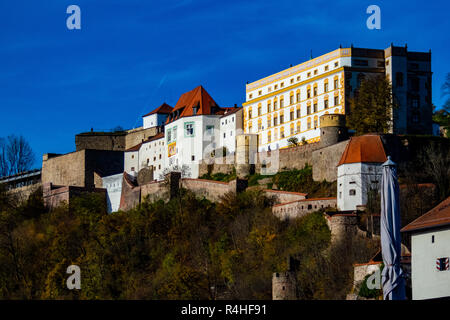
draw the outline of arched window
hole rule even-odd
[[[318,115],[314,116],[314,127],[315,129],[318,128],[318,116],[316,116]]]
[[[270,113],[271,111],[271,101],[270,99],[267,103],[267,112]]]
[[[300,101],[300,91],[298,88],[296,91],[296,102],[299,103]]]
[[[267,127],[271,127],[272,126],[271,121],[271,116],[270,113],[267,117]]]
[[[269,130],[267,136],[268,143],[270,143],[272,140],[271,130]]]
[[[290,93],[290,105],[294,104],[294,93],[292,90]]]
[[[311,118],[307,118],[307,128],[308,130],[311,129]]]
[[[299,121],[297,121],[297,126],[296,130],[297,128],[296,132],[299,133],[301,132],[301,122]]]
[[[328,79],[327,77],[324,81],[324,92],[328,92],[329,89],[328,84]]]
[[[248,130],[250,134],[252,131],[252,121],[249,121],[248,123],[248,127],[249,129]]]
[[[290,110],[290,116],[289,121],[292,121],[294,118],[294,107],[291,107]]]
[[[278,124],[278,115],[279,114],[275,113],[273,119],[273,126],[277,126]]]
[[[248,114],[248,118],[251,119],[252,117],[252,107],[249,107]]]
[[[294,135],[295,131],[294,133],[295,127],[293,122],[291,122],[290,127],[290,135]]]
[[[260,117],[258,120],[258,131],[261,131],[262,127],[262,121]]]
[[[324,98],[324,109],[328,109],[329,105],[328,99],[328,95],[325,95]]]
[[[258,116],[261,116],[262,112],[262,107],[260,102],[258,105]]]
[[[277,110],[278,108],[278,99],[279,98],[275,97],[273,102],[274,110]]]
[[[278,140],[278,130],[276,127],[274,130],[274,140]]]
[[[338,76],[337,75],[333,78],[334,82],[334,89],[338,89],[339,85],[338,84]]]
[[[300,109],[301,111],[300,105],[297,105],[296,110],[296,117],[297,119],[300,118],[301,114]]]
[[[283,125],[280,129],[280,139],[285,137],[284,128],[284,127]]]
[[[311,98],[311,85],[308,85],[307,88],[307,99]]]
[[[307,103],[307,113],[306,111],[307,115],[311,114],[311,103],[309,100]]]
[[[316,82],[313,87],[313,93],[314,97],[318,95],[318,87]]]
[[[281,96],[280,99],[280,109],[284,107],[284,96]]]

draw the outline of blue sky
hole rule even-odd
[[[20,133],[29,141],[36,154],[36,167],[40,167],[42,154],[47,152],[64,153],[74,151],[74,134],[85,131],[110,129],[119,125],[126,129],[141,126],[141,116],[165,101],[174,106],[180,94],[202,84],[221,107],[241,104],[245,98],[245,84],[307,60],[311,51],[315,57],[343,46],[386,48],[392,42],[396,45],[407,45],[410,51],[432,51],[433,101],[438,107],[444,103],[440,89],[446,73],[450,71],[448,1],[263,1],[127,0],[70,0],[52,0],[30,1],[15,0],[0,2],[0,137]],[[81,9],[81,30],[67,30],[66,25],[66,7],[76,3]],[[381,30],[366,29],[366,9],[371,3],[381,7]]]

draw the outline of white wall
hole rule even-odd
[[[143,120],[143,125],[144,129],[151,128],[151,127],[160,126],[164,124],[166,120],[167,116],[166,114],[153,114],[142,118],[144,119]]]
[[[342,211],[355,210],[358,205],[363,205],[367,204],[367,193],[370,188],[376,188],[379,190],[381,183],[381,177],[382,173],[381,168],[381,164],[361,163],[342,164],[338,167],[337,190],[337,201],[338,209]],[[350,190],[355,190],[355,195],[350,195]]]
[[[166,150],[164,137],[159,139],[146,142],[143,143],[139,151],[139,170],[152,166],[153,166],[153,176],[155,180],[159,180],[160,176],[163,173],[165,166]]]
[[[242,109],[229,115],[223,116],[220,119],[220,129],[219,142],[220,140],[219,147],[226,147],[228,153],[230,154],[235,153],[236,149],[236,136],[243,133],[242,130],[243,124],[242,113]]]
[[[115,212],[119,210],[121,194],[122,189],[123,173],[104,177],[102,179],[103,188],[107,189],[107,213]]]
[[[139,170],[139,152],[137,151],[128,151],[124,152],[124,169],[127,173],[132,174],[133,170],[136,174]],[[134,168],[134,170],[131,169]]]
[[[411,264],[412,280],[412,295],[414,300],[428,299],[444,297],[450,297],[450,270],[444,271],[438,271],[436,268],[436,259],[446,257],[450,257],[450,229],[448,226],[446,229],[436,230],[432,230],[421,233],[412,234],[411,250],[412,258]],[[434,243],[432,243],[432,237],[434,234]]]

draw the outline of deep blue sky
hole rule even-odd
[[[43,0],[39,1],[1,0],[0,8],[0,137],[12,134],[22,134],[29,141],[37,156],[36,167],[40,167],[42,154],[47,152],[64,153],[74,151],[74,135],[82,131],[109,129],[119,125],[125,128],[141,126],[141,116],[165,101],[174,106],[180,94],[202,84],[221,107],[241,104],[245,98],[245,84],[309,59],[310,51],[317,56],[336,49],[339,45],[375,48],[385,48],[392,42],[396,45],[407,44],[409,50],[426,51],[432,49],[433,101],[436,106],[443,105],[440,89],[446,73],[450,71],[448,1],[261,1],[127,0],[70,0]],[[82,29],[73,31],[66,29],[66,8],[71,4],[79,5],[82,13]],[[381,7],[381,30],[367,30],[365,9],[373,3]]]

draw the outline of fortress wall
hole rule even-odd
[[[182,187],[194,192],[197,196],[201,197],[203,196],[209,200],[214,201],[218,201],[225,193],[235,191],[236,189],[231,183],[221,182],[208,180],[196,179],[182,179],[181,184]]]
[[[167,194],[168,192],[167,188],[165,187],[163,182],[157,181],[159,182],[152,182],[145,184],[141,185],[141,202],[145,201],[148,196],[149,201],[156,201],[160,199],[167,199],[169,198]]]
[[[333,145],[316,150],[312,151],[312,158],[311,162],[313,169],[313,181],[321,181],[325,180],[330,182],[337,181],[337,166],[344,151],[349,141],[350,140],[346,140]]]
[[[103,150],[120,151],[124,151],[126,146],[125,141],[126,132],[107,133],[93,132],[88,132],[86,133],[76,134],[75,139],[76,151],[87,149]]]
[[[303,193],[293,192],[274,190],[272,190],[266,189],[265,192],[266,196],[270,197],[274,197],[276,203],[285,203],[300,200],[302,200],[306,198],[307,194]]]
[[[128,130],[126,135],[125,138],[125,149],[128,149],[139,144],[140,143],[145,140],[156,135],[160,131],[159,127],[155,127],[144,129],[141,127],[136,129],[130,130]]]
[[[69,186],[67,185],[80,186],[85,186],[85,163],[86,153],[84,149],[80,151],[74,152],[62,155],[50,155],[46,154],[43,156],[42,169],[42,184],[51,183],[56,185]]]
[[[315,198],[313,199],[308,199],[300,200],[284,203],[279,204],[272,207],[272,213],[281,219],[292,219],[300,217],[312,212],[318,211],[318,210],[330,207],[335,209],[337,205],[337,198]]]

